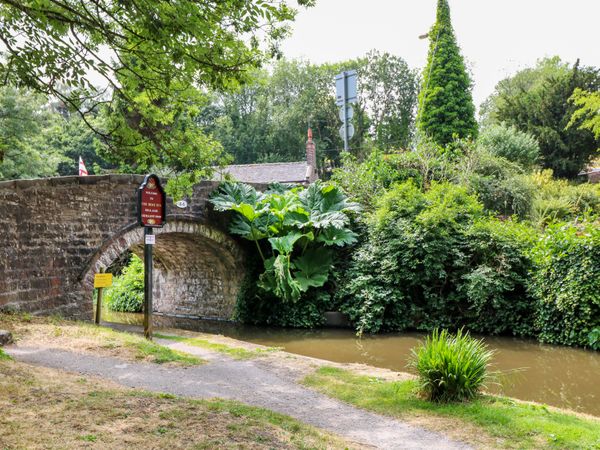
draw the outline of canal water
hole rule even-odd
[[[492,370],[498,372],[498,384],[488,385],[490,391],[525,400],[529,400],[600,416],[600,352],[559,346],[544,345],[532,340],[503,337],[484,337],[487,346],[495,351]],[[181,328],[186,330],[220,334],[238,339],[268,346],[282,347],[287,352],[343,363],[362,363],[398,371],[409,371],[407,364],[412,348],[422,342],[424,335],[416,333],[393,333],[357,338],[351,329],[329,329],[305,330],[254,327],[222,322],[170,318],[155,316],[155,326]],[[138,314],[113,313],[108,311],[103,314],[103,320],[122,323],[141,324],[142,315]]]

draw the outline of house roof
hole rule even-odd
[[[269,163],[253,164],[230,165],[218,170],[214,178],[221,179],[226,172],[238,181],[250,183],[264,183],[266,184],[274,182],[285,183],[304,183],[308,182],[313,170],[305,160],[298,162]]]

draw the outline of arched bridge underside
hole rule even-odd
[[[58,314],[85,319],[92,318],[93,275],[108,267],[128,249],[143,257],[143,230],[136,222],[137,189],[144,177],[133,175],[108,175],[83,177],[64,177],[34,180],[0,182],[0,310],[13,310],[44,314]],[[223,217],[213,212],[206,200],[219,183],[204,182],[194,186],[194,194],[186,209],[176,208],[169,198],[167,209],[167,224],[161,229],[156,229],[156,244],[154,248],[154,311],[162,313],[220,319],[231,319],[244,273],[244,256],[240,245],[227,234]]]

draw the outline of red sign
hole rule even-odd
[[[159,178],[155,175],[151,174],[146,176],[138,191],[138,221],[140,226],[149,227],[161,227],[165,224],[166,208],[166,196],[160,184]]]

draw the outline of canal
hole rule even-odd
[[[600,353],[581,349],[541,344],[532,340],[504,337],[484,337],[486,344],[495,351],[492,370],[498,372],[497,382],[488,386],[490,391],[525,400],[529,400],[600,416]],[[155,316],[155,326],[180,328],[186,330],[220,334],[230,337],[263,345],[280,347],[288,352],[343,363],[362,363],[398,371],[409,371],[407,364],[412,348],[421,342],[424,335],[417,333],[394,333],[369,336],[358,339],[350,329],[329,329],[307,330],[253,327],[230,323],[161,317]],[[102,314],[104,320],[123,323],[141,324],[142,315],[106,312]]]

